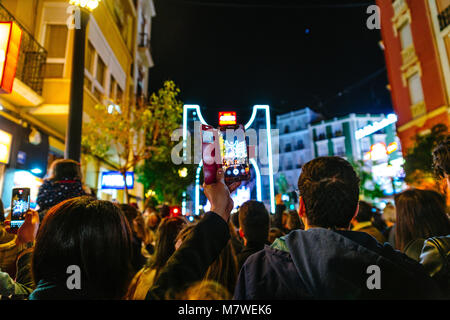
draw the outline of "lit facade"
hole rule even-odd
[[[397,125],[398,135],[402,143],[404,152],[412,146],[414,135],[428,132],[433,126],[440,123],[450,126],[449,116],[450,76],[449,58],[450,54],[450,41],[448,36],[450,32],[450,0],[426,0],[422,1],[408,0],[383,1],[376,0],[377,4],[381,9],[381,31],[389,80],[394,109],[399,118]]]
[[[3,129],[0,121],[0,129],[10,132],[22,131],[14,128],[13,124],[38,131],[48,147],[41,150],[48,156],[48,165],[54,159],[63,158],[69,105],[74,30],[67,26],[76,27],[76,22],[68,0],[6,0],[1,2],[0,14],[9,15],[26,30],[26,40],[30,43],[27,51],[20,51],[18,72],[12,94],[0,96],[1,109],[0,116],[6,119]],[[91,15],[87,31],[84,89],[84,122],[89,121],[89,115],[97,104],[132,104],[147,99],[149,70],[153,65],[150,47],[151,21],[155,14],[153,1],[143,0],[132,1],[124,0],[101,1]],[[124,192],[120,190],[101,190],[99,183],[101,172],[115,170],[117,161],[112,158],[111,163],[82,154],[81,164],[85,183],[92,189],[96,191],[99,199],[125,201]],[[4,177],[15,170],[19,146],[12,146],[11,151],[13,163],[6,165],[0,165],[0,176]],[[140,202],[143,198],[143,185],[136,183],[133,190],[130,190],[131,200]],[[0,180],[0,192],[3,185],[3,201],[9,203],[11,184],[5,185]],[[35,48],[31,54],[31,45]],[[30,74],[34,70],[38,71],[34,74]]]

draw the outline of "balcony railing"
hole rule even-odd
[[[440,29],[441,31],[445,29],[450,23],[450,6],[449,6],[441,12],[438,16],[439,21],[440,25]]]
[[[0,21],[13,21],[20,27],[23,32],[22,37],[19,54],[18,64],[16,72],[16,78],[20,80],[40,95],[42,95],[43,82],[44,78],[43,74],[47,56],[47,52],[44,47],[39,44],[30,32],[28,32],[24,26],[19,22],[15,18],[0,2]]]

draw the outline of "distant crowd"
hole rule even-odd
[[[25,222],[16,233],[12,233],[9,217],[0,203],[0,299],[58,300],[97,299],[154,300],[171,299],[194,300],[368,299],[450,299],[450,220],[445,196],[433,190],[409,189],[399,194],[380,211],[376,205],[360,200],[360,179],[349,162],[339,157],[319,157],[304,165],[298,181],[299,211],[287,210],[280,196],[276,196],[276,212],[271,216],[263,203],[253,200],[245,202],[231,215],[234,205],[231,195],[241,183],[225,184],[223,169],[217,172],[217,183],[202,186],[212,209],[191,221],[182,216],[173,216],[166,204],[156,208],[147,203],[142,213],[136,204],[119,204],[97,199],[83,184],[79,162],[59,159],[51,165],[50,175],[40,188],[37,199],[38,211],[30,210],[26,213]],[[437,144],[432,154],[437,178],[445,180],[450,190],[450,137]]]

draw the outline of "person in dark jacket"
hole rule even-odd
[[[240,227],[239,232],[244,241],[244,249],[237,255],[239,268],[240,269],[249,256],[263,249],[268,242],[269,227],[270,221],[269,214],[263,203],[251,200],[244,203],[239,209],[239,223]]]
[[[44,180],[43,184],[39,188],[37,199],[37,203],[39,206],[38,213],[39,211],[42,220],[47,210],[59,203],[65,200],[81,196],[87,195],[82,183],[82,176],[79,162],[67,159],[60,159],[62,160],[57,160],[52,163],[49,171],[50,175],[48,179]]]
[[[440,298],[442,294],[420,264],[394,249],[388,244],[382,245],[367,233],[349,231],[351,220],[358,212],[359,188],[359,179],[350,163],[339,157],[319,157],[307,163],[303,168],[298,183],[300,193],[299,202],[299,214],[305,224],[305,230],[295,230],[284,237],[276,240],[273,245],[249,257],[241,270],[234,296],[237,300],[264,299],[405,299]]]

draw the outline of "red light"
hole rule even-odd
[[[12,92],[19,56],[19,52],[22,35],[22,31],[15,22],[0,22],[0,93],[10,93]]]
[[[234,125],[237,123],[236,120],[236,112],[219,112],[219,124],[220,126],[225,125]]]
[[[179,212],[177,208],[174,208],[173,211],[175,214]]]

